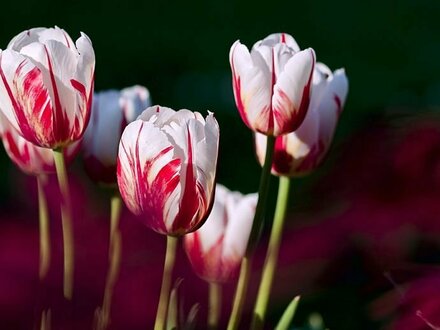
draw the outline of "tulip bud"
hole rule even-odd
[[[280,33],[271,35],[255,44],[250,53],[247,47],[236,41],[230,49],[230,61],[233,78],[233,87],[236,104],[243,121],[251,130],[267,135],[277,136],[289,133],[297,129],[304,119],[309,105],[312,76],[315,63],[315,54],[311,48],[301,51],[293,38],[289,34]]]
[[[272,173],[276,175],[291,176],[301,176],[307,174],[315,169],[321,163],[329,148],[334,134],[338,119],[343,109],[348,91],[348,81],[344,69],[339,69],[332,73],[330,69],[325,65],[321,63],[317,63],[313,77],[312,95],[309,109],[303,123],[295,132],[285,135],[276,138],[272,169]],[[257,133],[255,136],[255,143],[257,156],[261,165],[264,161],[266,146],[266,136]]]
[[[93,89],[94,79],[95,56],[90,39],[83,32],[75,44],[68,34],[62,29],[56,28],[36,28],[25,31],[13,38],[5,50],[0,50],[0,109],[20,135],[29,141],[39,146],[54,149],[67,146],[77,140],[81,139],[89,120]]]
[[[214,204],[213,209],[206,222],[201,228],[194,232],[184,236],[184,248],[195,272],[202,278],[209,282],[224,282],[234,277],[236,274],[244,255],[249,238],[258,197],[256,193],[255,194],[243,195],[238,192],[232,192],[222,185],[217,184]]]
[[[133,86],[120,91],[114,90],[105,91],[94,94],[91,118],[90,122],[84,135],[84,140],[83,144],[85,168],[89,176],[95,181],[109,184],[116,183],[116,167],[118,148],[122,132],[128,123],[136,119],[141,112],[151,105],[149,92],[145,87],[139,86]]]
[[[42,174],[55,173],[55,166],[53,152],[51,149],[36,146],[19,135],[17,131],[0,112],[0,133],[5,150],[10,158],[24,173],[37,176]],[[67,148],[63,150],[65,158],[67,164],[71,163],[79,151],[80,147],[81,141],[77,141]]]
[[[219,137],[219,126],[212,113],[209,113],[205,120],[200,113],[187,110],[175,111],[169,108],[155,106],[147,109],[133,122],[128,125],[123,132],[119,146],[117,169],[117,179],[121,195],[128,208],[136,215],[142,215],[141,219],[145,225],[160,233],[175,236],[182,235],[195,230],[204,223],[212,207],[218,151]]]

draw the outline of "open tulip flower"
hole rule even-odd
[[[39,147],[28,141],[19,135],[17,131],[0,112],[0,133],[5,150],[10,158],[24,173],[37,176],[42,174],[53,173],[55,172],[55,166],[53,152],[51,149]],[[81,141],[78,141],[63,150],[67,165],[71,162],[80,150]]]
[[[39,146],[54,149],[64,147],[81,138],[89,121],[94,81],[95,56],[90,39],[84,34],[74,43],[68,34],[62,29],[56,28],[36,28],[25,31],[13,38],[5,50],[0,50],[0,108],[11,123],[25,139]]]
[[[348,82],[344,69],[339,69],[332,73],[330,69],[325,65],[321,63],[317,63],[313,77],[313,86],[310,107],[303,123],[295,132],[282,136],[276,138],[274,155],[272,169],[272,173],[276,175],[291,176],[299,176],[304,175],[315,169],[321,163],[329,148],[337,123],[345,102],[348,90]],[[266,145],[266,136],[257,133],[255,136],[256,151],[260,164],[263,164],[265,155]]]
[[[267,135],[279,136],[293,131],[298,128],[304,119],[309,105],[311,84],[315,61],[315,54],[311,48],[301,51],[294,39],[290,35],[283,33],[271,35],[255,44],[250,52],[247,47],[236,41],[232,46],[229,54],[233,78],[233,87],[236,104],[242,119],[247,126],[254,131]]]
[[[196,273],[202,278],[209,282],[224,282],[232,278],[236,274],[244,255],[248,241],[251,229],[257,201],[257,194],[242,195],[240,192],[232,192],[222,185],[217,184],[214,204],[213,209],[205,224],[201,228],[194,232],[184,236],[184,247],[187,255]]]
[[[83,143],[85,167],[87,172],[92,179],[96,181],[110,184],[116,182],[116,165],[119,142],[123,131],[127,124],[136,119],[140,114],[144,110],[151,105],[149,92],[145,87],[139,86],[133,86],[119,91],[115,90],[111,90],[95,93],[92,109],[91,119],[84,136],[84,143]]]
[[[136,215],[142,215],[142,221],[150,228],[160,233],[175,236],[179,236],[195,230],[204,223],[212,207],[216,172],[219,138],[219,126],[212,113],[209,113],[205,120],[200,113],[187,110],[175,111],[169,108],[154,106],[147,109],[133,122],[126,127],[122,135],[119,147],[117,169],[117,179],[122,198],[129,209]]]

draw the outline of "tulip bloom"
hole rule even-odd
[[[85,133],[83,146],[85,167],[88,174],[94,181],[112,184],[116,182],[116,166],[119,142],[123,131],[127,124],[136,119],[141,113],[144,110],[151,105],[149,92],[145,87],[139,86],[133,86],[120,91],[112,90],[95,93],[94,98],[90,123]]]
[[[0,133],[5,150],[10,158],[24,173],[37,176],[42,174],[53,173],[55,172],[55,168],[53,152],[51,149],[44,148],[36,146],[19,135],[17,131],[0,112]],[[78,153],[80,148],[80,141],[77,141],[64,150],[64,155],[67,163],[70,163]]]
[[[213,209],[205,224],[199,229],[193,233],[184,236],[184,248],[195,272],[202,278],[209,282],[224,282],[232,278],[236,273],[239,267],[245,252],[253,222],[258,195],[256,194],[243,195],[238,192],[232,192],[222,185],[217,184],[214,204]]]
[[[219,126],[212,113],[209,113],[205,120],[200,113],[185,110],[175,111],[169,108],[155,106],[147,109],[133,122],[126,127],[122,135],[119,147],[117,169],[117,177],[120,193],[126,205],[134,214],[143,216],[142,220],[147,226],[160,233],[175,236],[179,236],[195,230],[203,224],[211,210],[213,199],[219,139]]]
[[[321,163],[329,148],[337,123],[345,102],[348,90],[348,81],[344,69],[339,69],[332,73],[330,69],[322,63],[318,63],[314,72],[313,79],[312,99],[310,104],[310,108],[303,123],[295,132],[282,136],[276,138],[274,155],[272,169],[272,173],[276,175],[291,176],[299,176],[304,175],[312,171]],[[263,164],[265,155],[266,145],[266,136],[257,133],[255,136],[256,151],[260,164]]]
[[[273,34],[254,44],[251,52],[237,40],[230,49],[230,61],[233,78],[233,87],[236,104],[243,121],[251,130],[267,135],[277,136],[289,133],[297,129],[304,119],[309,105],[311,84],[315,61],[315,54],[311,48],[301,51],[293,38],[286,33]]]
[[[64,147],[81,138],[89,121],[92,98],[94,79],[95,56],[90,39],[84,34],[74,43],[68,34],[62,29],[56,28],[36,28],[25,31],[13,38],[5,50],[0,50],[0,109],[18,132],[27,140],[39,146],[54,149]]]

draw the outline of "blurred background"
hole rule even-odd
[[[234,103],[228,50],[236,39],[249,46],[273,32],[285,32],[294,36],[301,48],[314,47],[318,59],[332,69],[345,67],[350,85],[347,101],[328,158],[321,168],[309,176],[294,180],[288,218],[266,328],[273,328],[290,299],[301,293],[302,298],[293,329],[332,329],[336,330],[375,329],[419,330],[440,328],[440,147],[440,2],[433,0],[367,1],[231,1],[105,1],[67,0],[62,2],[29,0],[25,3],[2,1],[0,25],[0,48],[4,48],[13,36],[30,27],[59,25],[75,40],[82,30],[92,39],[96,55],[95,91],[141,84],[149,88],[154,103],[178,109],[185,108],[202,112],[213,111],[220,123],[221,135],[218,181],[232,189],[247,193],[257,191],[260,169],[255,159],[251,133],[240,120]],[[72,165],[70,173],[75,206],[75,230],[77,251],[74,308],[64,308],[60,293],[61,273],[51,269],[52,282],[42,289],[38,282],[38,211],[36,182],[16,169],[1,148],[0,154],[0,324],[2,329],[34,329],[39,304],[51,304],[54,329],[91,329],[94,310],[101,303],[107,266],[108,222],[108,194],[86,178],[80,158]],[[154,320],[165,246],[165,238],[146,229],[125,210],[122,221],[123,256],[121,274],[115,289],[112,329],[147,329]],[[205,318],[207,284],[193,276],[185,255],[181,252],[175,275],[185,279],[181,287],[187,311],[195,301],[202,303],[199,317],[202,330]],[[56,185],[54,181],[50,201],[55,253],[53,269],[62,269],[62,255]],[[267,230],[255,265],[248,302],[253,301],[264,256]],[[224,320],[231,309],[226,297],[233,295],[234,284],[225,287]],[[272,179],[270,205],[273,209],[278,180]],[[245,323],[253,306],[250,302],[245,311]]]

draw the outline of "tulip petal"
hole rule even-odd
[[[264,39],[259,41],[254,44],[253,48],[256,48],[262,45],[266,45],[272,47],[276,45],[277,44],[285,44],[289,47],[296,52],[297,52],[301,51],[297,43],[294,38],[290,35],[286,33],[275,33],[268,36]]]
[[[173,212],[176,208],[170,211],[176,216],[168,218],[167,227],[171,232],[179,234],[182,231],[190,231],[195,230],[197,226],[203,223],[205,219],[200,220],[211,206],[212,200],[207,198],[207,196],[212,196],[215,169],[215,165],[217,160],[218,140],[218,127],[216,122],[213,118],[212,114],[208,115],[206,125],[200,114],[182,110],[169,119],[169,125],[164,126],[164,131],[169,135],[170,139],[173,144],[176,157],[181,160],[180,178],[179,205],[178,212]]]
[[[310,48],[294,55],[286,64],[283,71],[278,78],[274,87],[274,93],[272,99],[272,104],[275,120],[274,135],[277,136],[291,132],[298,128],[304,119],[310,102],[310,92],[315,59],[314,51]]]
[[[1,79],[0,88],[0,107],[7,118],[11,123],[25,138],[34,143],[40,145],[45,145],[48,139],[51,139],[52,129],[52,103],[49,95],[49,91],[45,88],[43,73],[29,59],[12,50],[7,50],[0,52],[0,75]]]
[[[165,134],[151,123],[137,120],[127,126],[123,133],[119,147],[118,168],[118,183],[121,194],[129,209],[134,213],[138,215],[147,213],[148,219],[145,220],[151,228],[159,232],[166,233],[166,229],[164,223],[164,219],[167,215],[164,209],[170,195],[176,188],[178,182],[177,175],[180,164],[179,160],[173,159],[173,146],[169,143]]]
[[[56,27],[54,28],[33,28],[22,32],[13,38],[8,45],[7,48],[10,48],[16,51],[21,51],[22,48],[34,42],[45,43],[50,40],[55,40],[64,44],[66,47],[71,48],[74,44],[72,40],[68,34],[62,29]]]
[[[242,119],[249,128],[258,130],[263,132],[268,130],[270,114],[270,109],[271,91],[270,84],[271,80],[270,73],[263,58],[258,55],[251,56],[247,48],[238,41],[236,41],[231,48],[230,57],[233,79],[233,84],[234,94],[237,106]]]
[[[227,215],[229,220],[227,228],[225,232],[222,255],[225,263],[228,262],[233,262],[237,265],[243,257],[245,252],[252,227],[255,210],[258,198],[258,194],[251,194],[244,196],[238,193],[232,193],[229,198],[226,205]]]
[[[344,69],[338,69],[329,78],[327,86],[320,99],[319,104],[317,107],[317,111],[320,117],[320,138],[323,144],[327,147],[332,139],[337,123],[339,117],[343,109],[348,91],[348,82]]]

